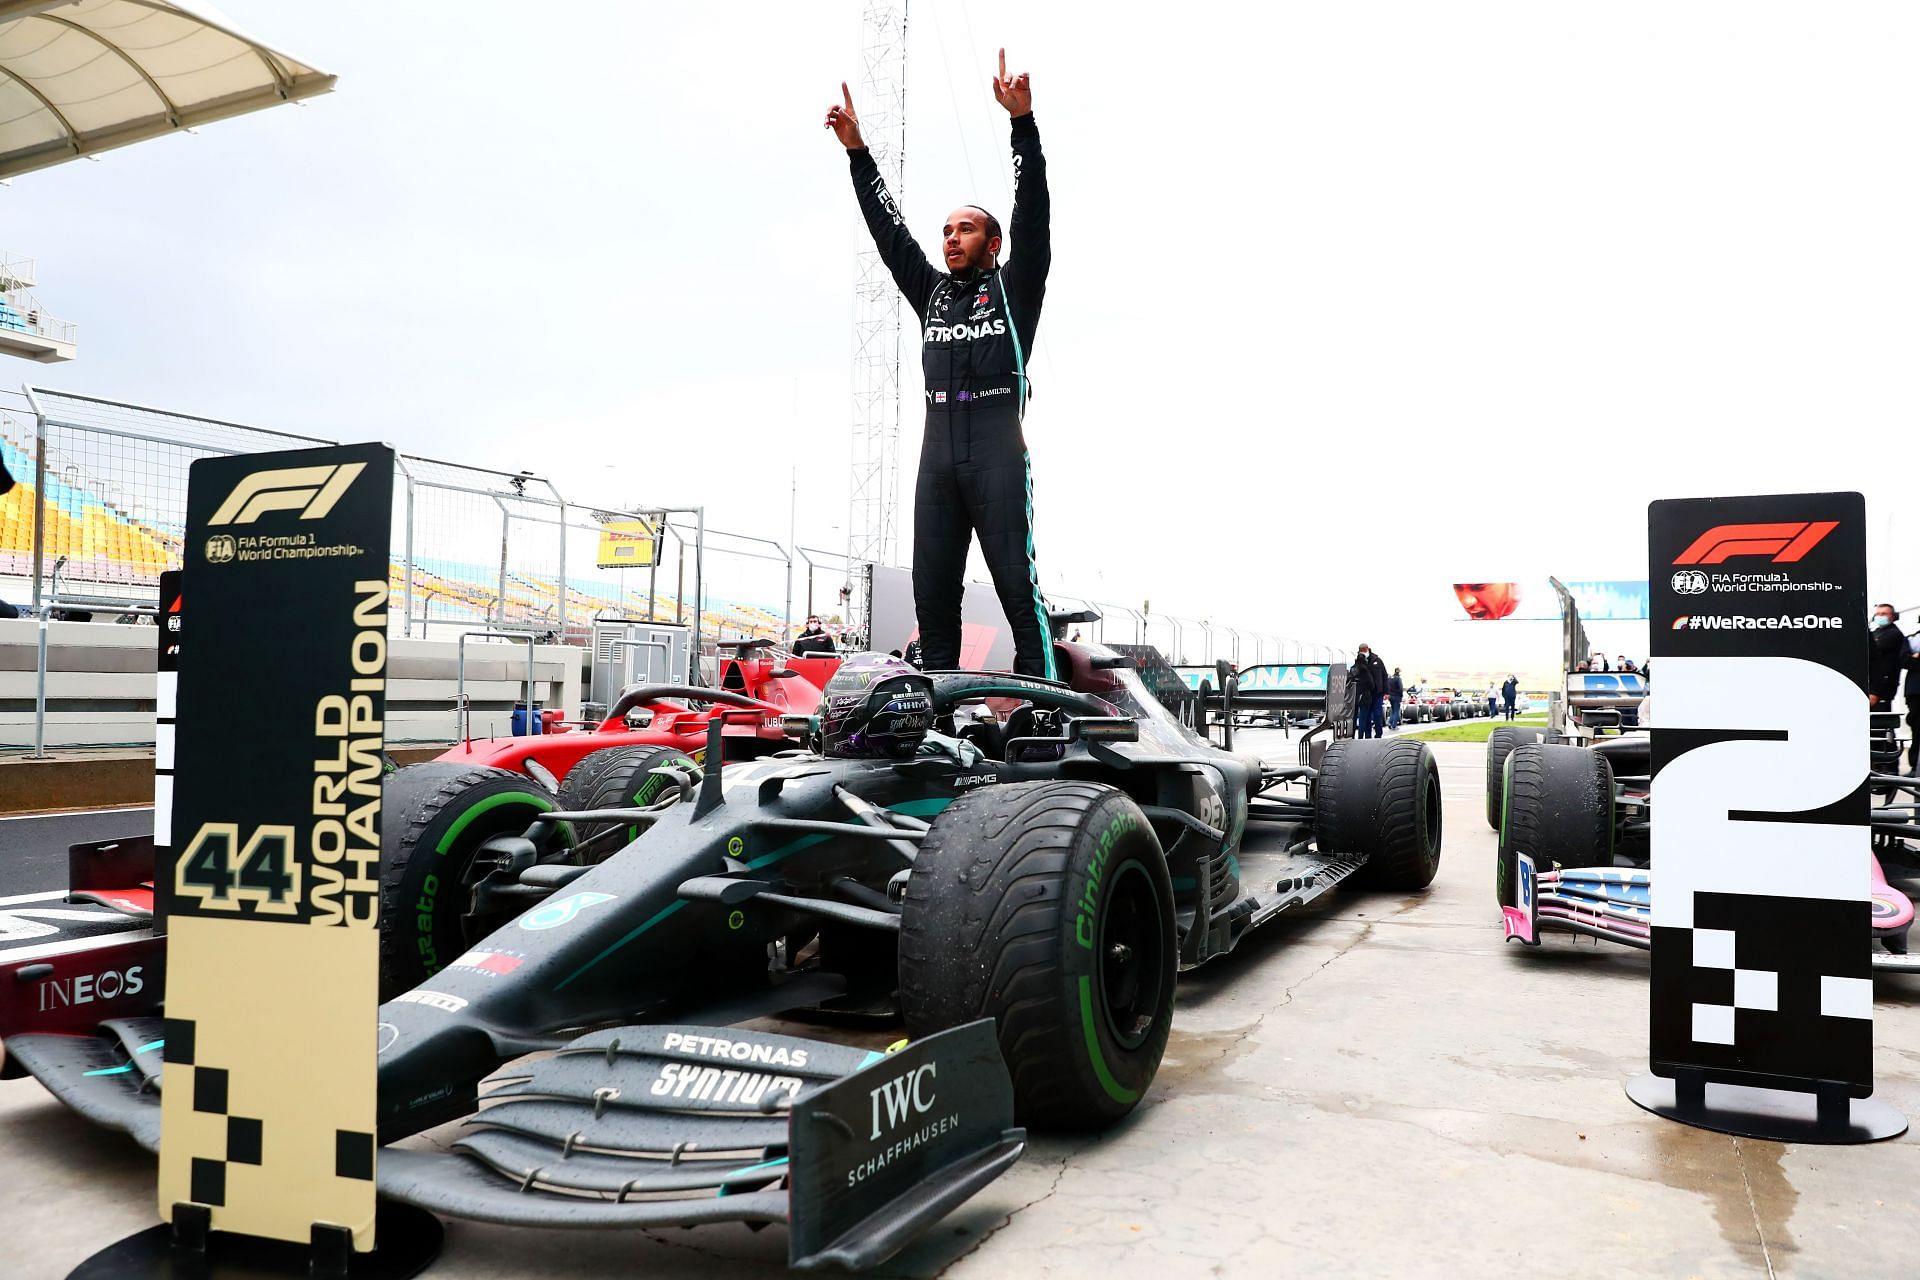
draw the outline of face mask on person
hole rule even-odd
[[[1872,618],[1871,625],[1876,628],[1891,625],[1893,620],[1889,615],[1877,613]]]

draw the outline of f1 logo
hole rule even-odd
[[[1839,525],[1837,521],[1796,522],[1722,525],[1714,527],[1701,535],[1673,562],[1677,565],[1720,564],[1733,557],[1771,555],[1773,564],[1796,563]]]
[[[253,473],[241,481],[220,505],[208,523],[212,525],[252,523],[266,512],[298,509],[301,521],[325,518],[366,464],[357,462],[334,466],[318,466],[267,470]]]

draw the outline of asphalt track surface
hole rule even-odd
[[[153,812],[151,806],[73,813],[0,818],[0,897],[66,888],[67,880],[67,846],[152,832]]]
[[[1429,891],[1404,895],[1338,890],[1254,933],[1235,953],[1182,977],[1169,1049],[1154,1087],[1129,1120],[1103,1135],[1034,1134],[1025,1157],[1004,1176],[920,1237],[877,1275],[990,1280],[1006,1276],[1114,1280],[1310,1277],[1880,1277],[1913,1276],[1920,1253],[1920,1137],[1841,1149],[1737,1139],[1662,1121],[1630,1104],[1621,1085],[1646,1063],[1646,954],[1553,935],[1539,950],[1504,945],[1492,896],[1494,840],[1484,821],[1481,745],[1439,743],[1446,829],[1440,874]],[[32,1080],[0,1083],[0,1277],[27,1280],[61,1277],[100,1246],[155,1223],[153,1160],[129,1141],[70,1114]],[[457,1280],[624,1275],[710,1279],[784,1276],[786,1232],[727,1226],[655,1233],[526,1231],[453,1221],[433,1276]],[[1891,975],[1875,981],[1875,1096],[1920,1118],[1920,978]],[[444,1147],[452,1126],[407,1141]]]

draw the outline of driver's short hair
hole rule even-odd
[[[1001,223],[993,214],[977,203],[964,206],[979,213],[985,218],[985,231],[988,239],[1004,236]]]

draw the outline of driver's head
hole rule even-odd
[[[969,205],[958,208],[948,215],[942,231],[943,257],[946,268],[951,274],[963,276],[991,269],[996,265],[1002,242],[1002,229],[998,220],[981,208]]]

